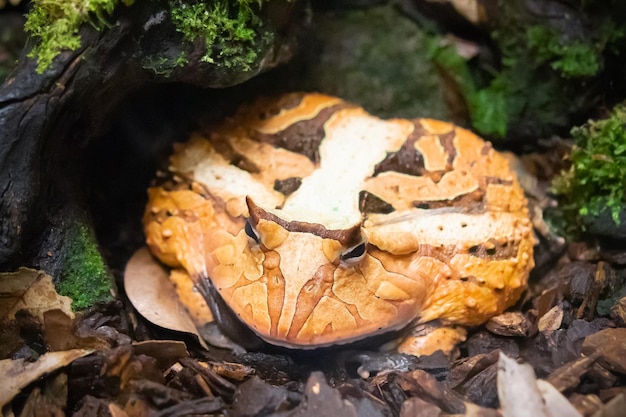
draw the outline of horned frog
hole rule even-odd
[[[204,294],[213,287],[237,317],[266,342],[290,348],[308,349],[348,343],[406,327],[406,336],[397,349],[417,356],[451,348],[465,337],[464,326],[477,326],[513,305],[524,291],[533,262],[534,237],[524,194],[506,159],[478,136],[453,124],[430,119],[380,119],[339,98],[313,93],[294,93],[272,98],[262,98],[243,106],[220,125],[193,135],[187,143],[177,145],[169,163],[169,181],[150,189],[144,220],[148,246],[154,255],[172,269],[172,276],[189,278]],[[414,325],[436,321],[444,326],[425,335],[410,333]]]

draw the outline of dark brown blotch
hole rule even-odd
[[[454,160],[457,156],[457,152],[456,148],[454,144],[454,139],[456,136],[455,130],[439,135],[439,140],[442,146],[448,155],[447,163],[447,167],[446,167],[448,171],[452,170]]]
[[[302,184],[302,178],[296,177],[292,177],[282,180],[275,180],[274,185],[274,190],[281,193],[285,196],[288,196],[295,192]]]
[[[235,150],[228,141],[221,137],[217,136],[211,138],[211,144],[216,151],[226,160],[235,166],[250,173],[260,173],[260,168],[255,163]]]
[[[361,191],[359,194],[359,205],[361,213],[368,214],[368,213],[389,214],[395,210],[391,204],[385,201],[379,197],[373,194],[366,191]]]
[[[452,207],[461,208],[466,212],[470,212],[474,213],[479,212],[483,212],[485,208],[484,205],[484,197],[485,193],[482,189],[478,189],[472,192],[460,195],[453,199],[437,200],[415,201],[413,202],[413,206],[420,209],[435,209],[447,207]]]
[[[319,150],[320,145],[325,136],[325,125],[332,115],[341,109],[349,107],[350,105],[344,103],[323,109],[316,115],[312,119],[300,121],[292,124],[283,130],[275,134],[264,134],[257,131],[251,132],[252,138],[259,141],[297,153],[304,155],[310,159],[313,163],[319,163],[320,159]]]
[[[374,176],[384,172],[392,171],[414,176],[421,176],[428,173],[425,167],[423,155],[415,148],[415,142],[426,133],[421,125],[415,124],[415,128],[397,152],[389,152],[383,160],[377,164],[374,170]]]

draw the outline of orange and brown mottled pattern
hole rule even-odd
[[[520,297],[533,264],[534,239],[523,192],[506,159],[475,134],[451,124],[429,119],[379,119],[335,97],[311,93],[265,98],[243,106],[231,119],[177,147],[169,170],[183,179],[183,186],[151,188],[144,221],[148,243],[154,254],[172,267],[185,269],[197,283],[208,278],[239,318],[268,342],[294,348],[309,348],[344,343],[438,318],[445,323],[476,325],[505,310]]]

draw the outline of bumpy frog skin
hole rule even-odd
[[[178,145],[169,163],[173,181],[150,189],[144,221],[150,251],[177,273],[186,272],[198,286],[208,279],[241,320],[268,343],[294,348],[312,348],[345,343],[436,319],[451,325],[476,326],[514,304],[525,288],[533,262],[534,237],[523,192],[506,159],[473,133],[451,124],[430,119],[380,119],[338,98],[317,94],[289,94],[274,99],[265,98],[242,107],[219,127],[194,135],[188,143]],[[404,350],[415,353],[410,342]]]

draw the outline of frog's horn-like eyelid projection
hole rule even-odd
[[[325,239],[332,239],[337,241],[346,247],[358,244],[362,241],[361,224],[357,224],[347,229],[328,229],[323,225],[315,223],[296,221],[288,221],[284,220],[277,215],[266,210],[256,205],[250,196],[246,196],[246,201],[249,210],[250,216],[249,220],[253,226],[257,225],[260,219],[271,221],[279,225],[286,230],[290,232],[295,232],[310,233]]]

